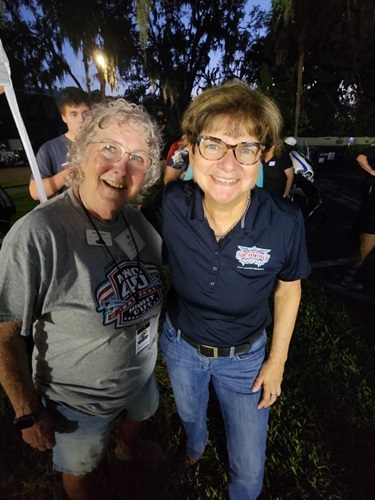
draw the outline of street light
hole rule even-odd
[[[105,88],[106,82],[105,78],[106,60],[103,54],[99,52],[95,55],[95,57],[96,65],[98,69],[98,74],[100,83],[101,97],[101,101],[105,100]]]
[[[105,63],[105,59],[103,55],[99,53],[96,57],[96,60],[98,64],[103,70],[104,71],[106,65]]]

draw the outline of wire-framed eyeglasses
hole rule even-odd
[[[221,139],[210,136],[198,136],[196,140],[200,154],[204,159],[214,161],[222,159],[228,150],[232,150],[237,161],[242,165],[252,165],[258,162],[260,158],[265,145],[259,142],[242,142],[234,145],[228,144],[221,140]]]
[[[149,171],[152,165],[152,158],[147,154],[143,152],[130,152],[126,151],[119,145],[113,143],[109,141],[102,141],[98,142],[93,142],[89,144],[96,144],[99,156],[103,159],[112,163],[115,163],[119,161],[123,158],[125,154],[129,155],[128,163],[130,168],[135,171],[141,173],[145,173]]]

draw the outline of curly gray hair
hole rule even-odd
[[[146,142],[149,147],[149,154],[153,160],[151,168],[146,174],[140,195],[144,194],[147,190],[160,179],[161,173],[160,155],[161,145],[161,136],[159,128],[143,107],[129,102],[121,98],[101,102],[93,105],[92,109],[88,112],[80,128],[75,141],[70,147],[68,151],[68,160],[71,165],[70,171],[66,178],[66,184],[71,187],[78,187],[81,183],[83,179],[82,170],[86,157],[88,145],[92,140],[99,129],[104,129],[114,122],[121,126],[130,126],[143,129],[146,137]]]

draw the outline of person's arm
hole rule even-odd
[[[163,178],[164,185],[171,181],[179,179],[181,175],[182,171],[181,169],[177,169],[170,166],[166,165],[164,173],[164,180]]]
[[[360,154],[356,159],[361,168],[367,172],[369,174],[373,176],[375,176],[375,169],[372,168],[369,163],[368,160],[367,156],[363,154]]]
[[[289,168],[284,170],[284,171],[286,178],[286,182],[285,189],[283,195],[284,197],[288,197],[290,191],[293,183],[294,177],[294,170],[292,166]]]
[[[289,345],[293,332],[300,302],[301,294],[301,284],[300,280],[288,282],[278,280],[276,284],[274,299],[274,323],[271,346],[269,356],[263,364],[259,373],[253,385],[253,391],[256,392],[262,388],[262,397],[258,405],[259,409],[269,406],[275,402],[276,398],[272,397],[271,394],[280,396],[281,392],[281,386],[285,365],[288,355]]]
[[[0,383],[8,396],[15,412],[15,417],[19,418],[26,415],[34,414],[43,408],[41,400],[35,389],[30,371],[25,341],[20,334],[22,326],[22,322],[6,322],[0,324]],[[25,442],[31,446],[42,451],[52,448],[55,443],[54,430],[57,429],[54,415],[46,410],[42,410],[35,423],[30,427],[22,430],[22,436]]]
[[[42,181],[47,197],[51,196],[57,192],[65,186],[65,178],[68,172],[68,167],[60,172],[51,177],[47,177],[42,179]],[[39,198],[36,181],[31,178],[29,185],[29,191],[31,196],[34,200],[38,200]]]

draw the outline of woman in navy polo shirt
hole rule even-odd
[[[262,489],[269,408],[280,397],[284,367],[300,301],[301,279],[307,277],[310,271],[305,244],[304,224],[300,211],[288,200],[274,197],[255,185],[261,162],[269,160],[280,146],[281,115],[273,102],[241,81],[234,80],[205,91],[192,101],[184,116],[182,126],[188,141],[190,164],[194,173],[194,181],[169,183],[150,205],[143,208],[145,214],[163,236],[173,285],[168,306],[168,312],[161,337],[161,347],[170,377],[179,414],[187,435],[187,449],[181,465],[181,484],[191,484],[198,472],[199,462],[208,439],[206,413],[211,381],[216,392],[224,418],[230,466],[229,497],[233,500],[252,500],[258,497]],[[271,322],[268,299],[274,289],[274,319],[270,352],[265,360],[266,328]]]

